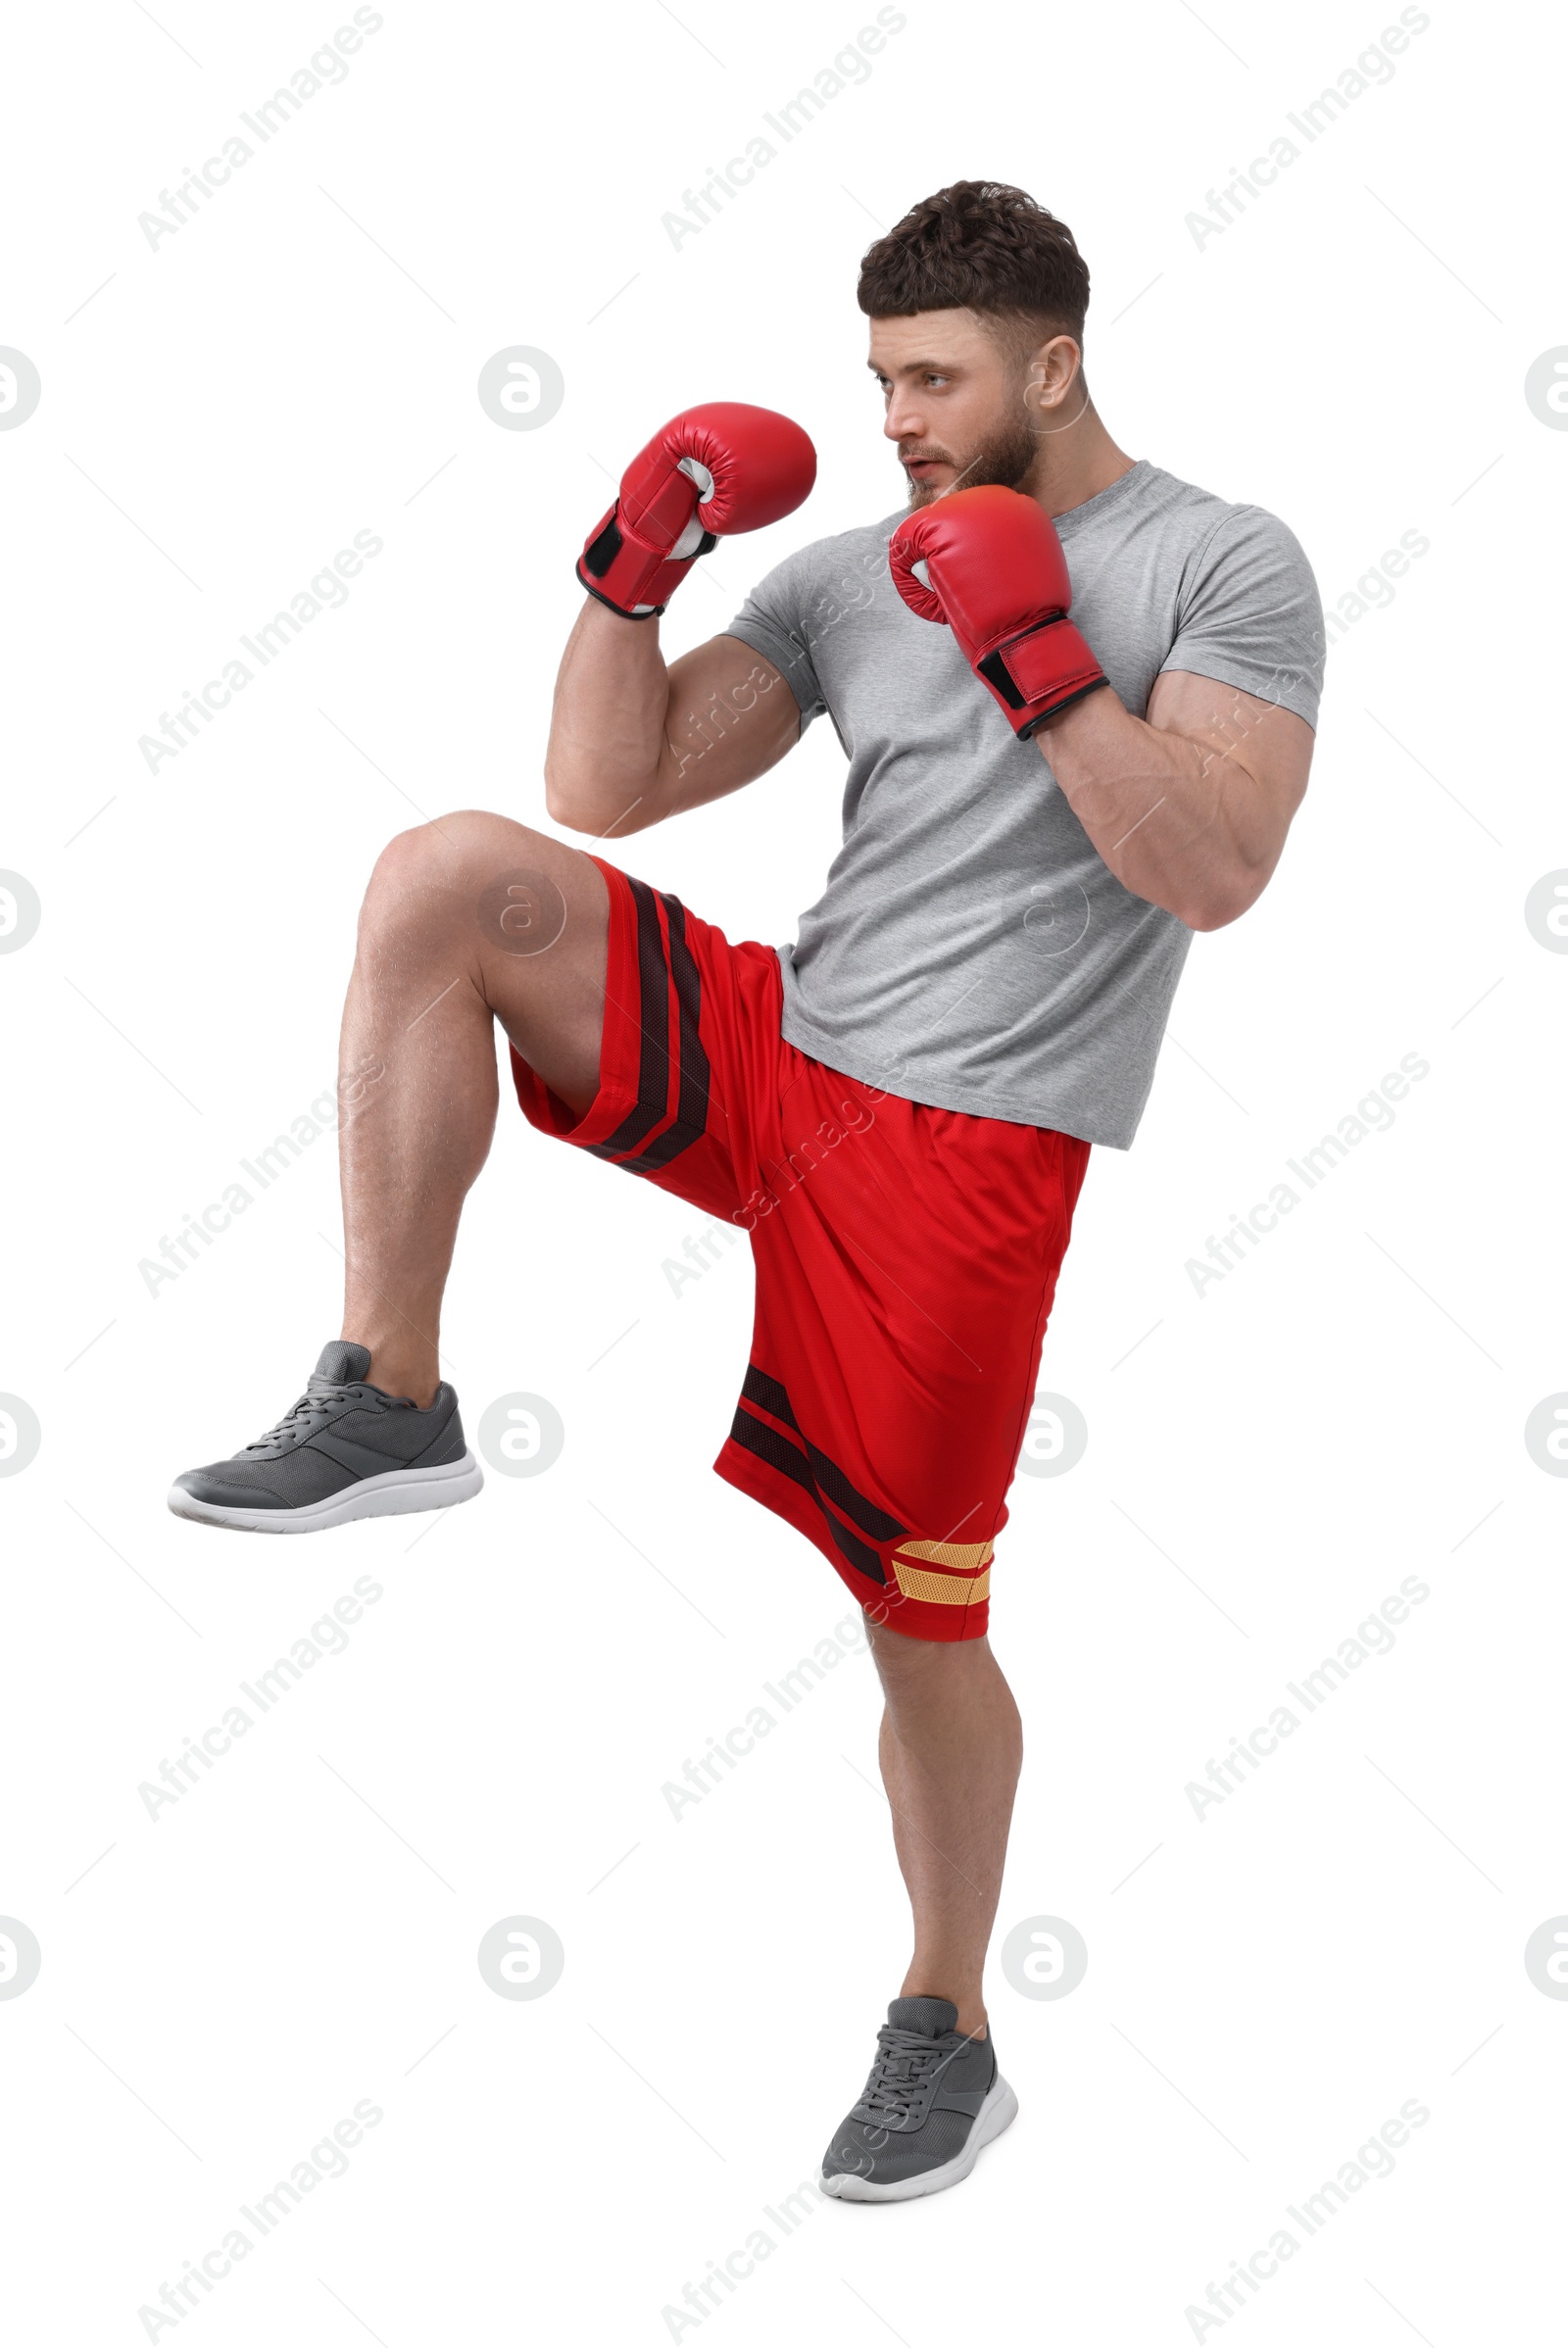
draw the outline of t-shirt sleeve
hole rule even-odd
[[[1233,508],[1198,553],[1178,600],[1178,636],[1160,670],[1192,672],[1227,684],[1295,712],[1315,728],[1323,680],[1325,639],[1321,605],[1313,573],[1298,539],[1280,520],[1258,508]]]
[[[807,569],[808,549],[788,558],[762,578],[725,632],[748,644],[782,673],[800,707],[802,733],[827,706],[810,653],[808,619],[810,585]]]

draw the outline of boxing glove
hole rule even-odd
[[[890,570],[901,597],[921,618],[948,624],[971,666],[1022,739],[1030,739],[1046,718],[1109,682],[1070,617],[1071,587],[1061,546],[1051,519],[1033,498],[1008,488],[989,485],[954,492],[905,519],[889,544]]]
[[[754,530],[780,519],[803,502],[814,483],[816,459],[812,443],[803,429],[778,413],[744,404],[712,403],[687,411],[667,423],[634,459],[622,477],[616,502],[592,531],[577,564],[577,578],[590,595],[629,618],[657,616],[692,564],[722,537]]]

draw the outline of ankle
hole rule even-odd
[[[433,1401],[439,1382],[439,1365],[423,1348],[414,1351],[393,1343],[377,1345],[370,1340],[345,1330],[344,1336],[368,1346],[371,1358],[365,1382],[391,1395],[411,1399],[418,1408],[428,1409]]]

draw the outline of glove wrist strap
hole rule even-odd
[[[1078,628],[1061,612],[1010,638],[975,662],[975,670],[1009,716],[1020,739],[1030,739],[1044,719],[1109,682]]]
[[[658,615],[694,563],[718,543],[711,533],[703,532],[688,556],[679,560],[629,535],[622,526],[618,504],[612,508],[589,538],[575,570],[580,584],[598,600],[628,617],[641,618]]]

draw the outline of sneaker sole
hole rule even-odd
[[[309,1534],[359,1519],[432,1510],[457,1505],[478,1494],[485,1479],[471,1452],[459,1461],[427,1469],[398,1470],[361,1480],[340,1493],[301,1507],[286,1509],[250,1508],[201,1501],[175,1485],[167,1495],[171,1512],[187,1520],[223,1529],[277,1535]]]
[[[819,2180],[823,2193],[841,2200],[867,2202],[899,2201],[943,2190],[964,2179],[973,2169],[981,2151],[1009,2126],[1019,2110],[1016,2094],[999,2075],[983,2103],[962,2152],[947,2162],[924,2173],[882,2183],[853,2173],[823,2174]]]

